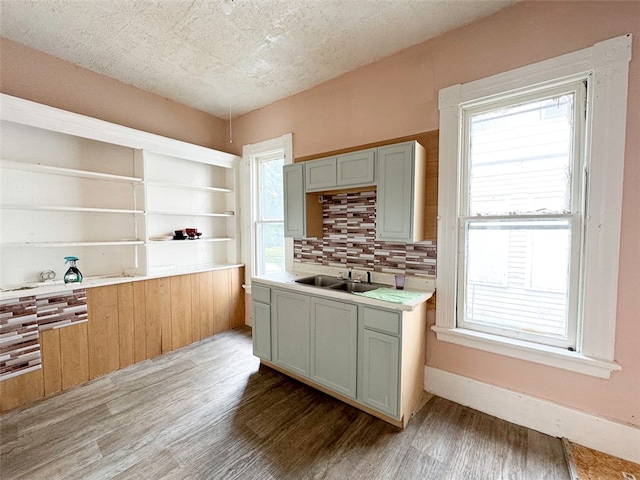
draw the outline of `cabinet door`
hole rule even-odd
[[[271,360],[271,316],[270,305],[257,302],[252,302],[252,313],[253,325],[252,329],[253,345],[253,354],[258,357],[267,360]]]
[[[330,158],[322,159],[305,162],[305,180],[306,178],[305,188],[307,192],[314,191],[318,191],[331,188],[335,188],[336,184],[336,157],[332,157]]]
[[[272,290],[272,361],[292,372],[305,377],[309,376],[309,348],[310,344],[309,333],[309,296],[297,294],[276,290]]]
[[[311,298],[311,311],[310,315],[311,335],[310,378],[316,382],[351,398],[356,398],[357,340],[357,306],[350,304],[325,299]]]
[[[413,201],[413,164],[414,142],[407,142],[378,148],[378,160],[379,164],[377,198],[376,238],[383,240],[396,241],[412,241],[413,212],[414,208]]]
[[[398,418],[399,392],[399,341],[396,337],[365,329],[363,336],[363,363],[362,367],[363,383],[363,390],[360,400],[369,406],[394,417]]]
[[[369,149],[361,151],[340,155],[337,158],[337,185],[341,188],[346,188],[354,186],[374,184],[375,180],[375,159],[376,149]]]
[[[304,168],[303,164],[300,163],[296,164],[284,165],[283,170],[284,202],[284,237],[303,237],[305,234],[305,224],[306,220],[305,211]]]

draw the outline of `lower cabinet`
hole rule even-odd
[[[253,328],[252,332],[253,340],[253,354],[258,357],[267,360],[271,360],[271,316],[270,305],[257,302],[252,302],[252,310]]]
[[[357,351],[357,331],[358,317],[356,305],[326,299],[311,297],[310,334],[310,379],[348,397],[356,399]]]
[[[399,386],[399,362],[400,356],[399,339],[393,336],[365,329],[363,335],[362,392],[360,399],[365,404],[395,417],[398,415]]]
[[[254,353],[268,365],[320,389],[397,426],[405,427],[424,390],[423,378],[426,335],[426,303],[410,311],[402,311],[391,308],[379,308],[359,302],[356,296],[352,302],[295,292],[282,288],[272,288],[252,282],[253,331]]]
[[[310,303],[309,296],[273,289],[272,294],[272,361],[277,364],[301,376],[308,377],[310,360],[309,355],[310,348],[309,337],[309,307]]]

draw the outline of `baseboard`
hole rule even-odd
[[[502,419],[555,437],[566,438],[575,443],[636,463],[640,463],[640,429],[601,418],[546,400],[491,385],[432,367],[425,367],[425,388],[428,392]]]

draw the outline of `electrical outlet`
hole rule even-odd
[[[626,472],[622,472],[622,477],[623,475],[624,480],[636,480],[636,479],[635,475]]]

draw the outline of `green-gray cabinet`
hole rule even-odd
[[[358,307],[353,304],[321,298],[311,297],[310,304],[311,309],[310,354],[310,379],[348,397],[356,399],[358,323]]]
[[[410,311],[406,311],[369,305],[356,296],[337,299],[330,293],[307,294],[287,282],[269,287],[253,280],[252,293],[254,320],[254,353],[267,365],[333,395],[394,425],[404,427],[424,390],[423,378],[426,338],[426,304],[421,304]],[[271,359],[265,354],[270,343]],[[265,308],[270,301],[270,318]]]
[[[267,360],[271,360],[271,304],[270,296],[271,288],[260,285],[254,285],[252,288],[252,322],[253,352],[255,356]]]
[[[300,162],[283,166],[284,212],[284,237],[303,237],[306,233],[306,203],[304,173],[304,166]]]
[[[272,325],[272,361],[288,370],[301,376],[308,377],[310,360],[309,356],[310,346],[310,296],[303,294],[299,294],[277,289],[272,289]]]
[[[423,239],[424,229],[424,184],[426,156],[426,150],[417,142],[411,141],[387,146],[378,147],[377,213],[376,220],[376,238],[385,241],[415,242]]]
[[[305,192],[311,192],[351,188],[370,185],[375,185],[375,163],[377,148],[372,148],[305,162]]]

